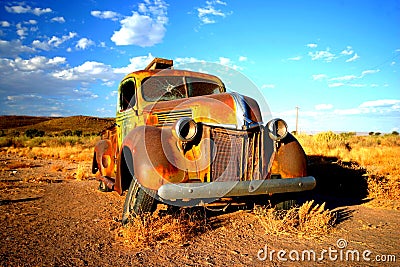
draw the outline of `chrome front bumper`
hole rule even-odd
[[[186,199],[205,199],[212,198],[233,197],[257,195],[276,193],[298,192],[302,191],[311,190],[316,186],[316,181],[314,177],[310,176],[305,176],[307,177],[262,180],[242,181],[213,182],[207,183],[181,183],[175,184],[171,183],[162,185],[158,190],[158,194],[161,199],[169,200]]]

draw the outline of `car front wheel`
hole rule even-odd
[[[124,225],[128,223],[131,216],[136,216],[148,212],[153,212],[156,206],[156,202],[154,198],[151,194],[152,192],[148,190],[144,190],[141,186],[137,181],[135,177],[133,177],[130,186],[126,195],[125,201],[123,209],[122,220],[122,224]]]

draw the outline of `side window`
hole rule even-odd
[[[122,110],[126,110],[131,108],[135,106],[136,102],[135,89],[135,82],[133,78],[132,78],[125,80],[121,83],[120,88],[120,109]]]

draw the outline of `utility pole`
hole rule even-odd
[[[298,116],[299,108],[300,107],[296,106],[296,128],[295,132],[296,130],[296,135],[299,134],[298,129]]]

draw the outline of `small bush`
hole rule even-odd
[[[0,138],[0,147],[8,147],[12,146],[13,142],[13,139],[11,138],[2,138],[4,137]]]
[[[83,131],[79,130],[75,130],[73,134],[75,136],[81,137],[83,133]]]
[[[67,130],[62,133],[64,137],[65,136],[73,136],[73,132],[71,130]]]
[[[299,207],[292,208],[288,210],[277,210],[273,208],[269,208],[255,207],[254,212],[267,233],[276,236],[283,234],[289,235],[292,234],[305,237],[312,237],[317,238],[328,234],[332,229],[335,224],[335,214],[325,208],[325,202],[321,205],[317,204],[315,206],[313,200],[305,203]]]
[[[45,134],[45,132],[40,130],[34,129],[29,129],[25,131],[25,136],[27,136],[29,138],[39,137],[43,137]]]

